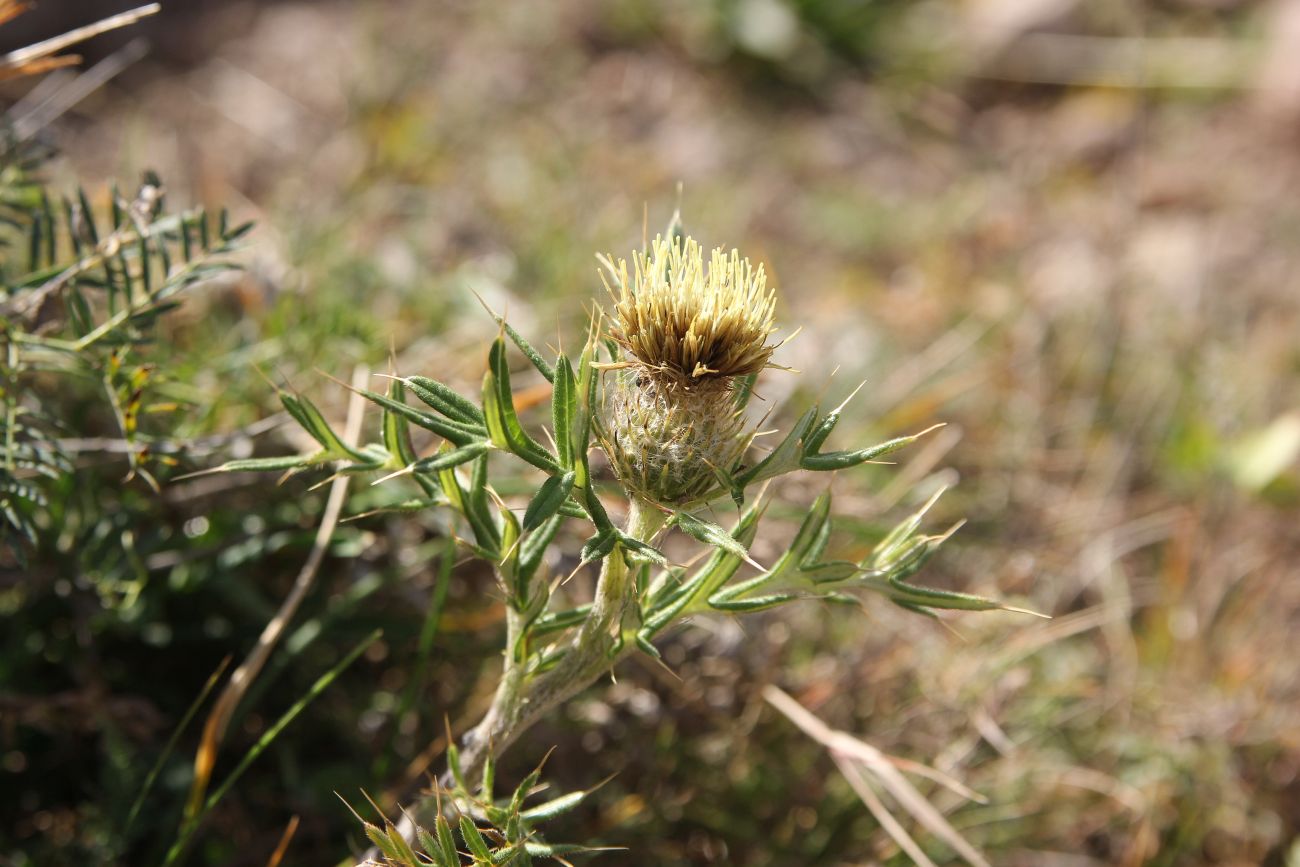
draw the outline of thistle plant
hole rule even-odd
[[[382,409],[382,442],[349,447],[303,395],[282,394],[283,405],[319,445],[311,455],[232,461],[220,469],[303,472],[317,467],[408,480],[420,493],[402,508],[452,508],[468,529],[467,548],[492,565],[506,606],[504,665],[491,706],[481,721],[462,738],[447,785],[458,775],[473,780],[532,723],[597,680],[631,652],[659,656],[653,641],[668,628],[694,615],[754,613],[803,599],[845,600],[852,589],[875,591],[904,609],[929,614],[939,608],[981,610],[1005,607],[990,599],[920,586],[910,580],[948,537],[921,532],[922,518],[933,501],[901,522],[861,561],[827,558],[832,529],[830,490],[815,500],[788,548],[769,566],[760,565],[748,554],[769,501],[752,493],[767,481],[797,471],[827,472],[858,466],[910,445],[927,431],[851,451],[825,448],[848,401],[831,410],[809,407],[766,454],[757,454],[746,409],[757,375],[773,365],[775,296],[762,269],[735,251],[705,250],[677,229],[626,260],[599,257],[614,311],[609,321],[597,310],[577,363],[561,351],[551,362],[500,316],[477,401],[421,374],[392,377],[386,392],[359,392]],[[563,577],[548,574],[546,554],[563,526],[572,522],[587,528],[578,567],[599,567],[592,601],[572,607],[556,606]],[[524,424],[514,402],[508,346],[512,343],[552,387],[549,446]],[[489,457],[504,453],[539,470],[544,477],[521,517],[504,502],[491,483]],[[675,564],[661,551],[660,538],[674,528],[702,545],[705,556],[689,567]],[[439,799],[425,798],[400,827],[408,841],[443,808]],[[435,454],[418,458],[409,437],[413,425],[443,439]],[[617,483],[601,485],[589,459],[595,445],[605,454]],[[726,529],[703,515],[715,505],[736,514]],[[422,406],[407,403],[408,391]]]

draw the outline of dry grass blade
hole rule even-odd
[[[289,845],[299,825],[299,817],[295,815],[290,819],[280,840],[276,848],[268,860],[266,867],[279,867],[287,851]]]
[[[157,3],[152,3],[104,19],[0,56],[0,74],[13,70],[31,71],[34,64],[65,48],[106,32],[128,26],[143,18],[157,13],[162,7]],[[21,12],[21,7],[14,13],[11,7],[1,10],[10,17]]]
[[[30,3],[20,2],[17,0],[0,0],[0,26],[22,14],[30,9]]]
[[[290,592],[275,615],[263,630],[257,644],[233,675],[215,704],[206,722],[200,744],[195,756],[194,777],[186,809],[186,817],[195,816],[202,805],[221,741],[234,710],[257,676],[314,581],[339,519],[351,476],[341,475],[334,479],[311,552],[300,571]],[[343,437],[346,444],[355,445],[359,438],[365,399],[355,390],[351,395]],[[358,389],[363,388],[369,377],[369,368],[359,365],[353,372],[353,384]]]
[[[989,867],[988,861],[951,826],[948,822],[879,750],[845,732],[833,730],[778,687],[767,685],[763,691],[764,698],[808,735],[829,749],[837,763],[851,760],[855,766],[870,772],[913,818],[949,845],[965,860],[976,867]],[[868,802],[868,808],[875,811]]]
[[[147,40],[137,38],[56,90],[40,103],[24,113],[18,115],[13,119],[14,136],[20,141],[26,141],[114,78],[126,68],[144,57],[148,49]],[[79,63],[80,57],[70,55],[44,59],[24,68],[24,74],[47,70],[36,66],[55,68]]]
[[[4,81],[32,75],[37,75],[75,65],[81,62],[81,57],[77,55],[62,55],[55,57],[47,57],[30,61],[20,66],[0,66],[0,81]]]
[[[920,867],[936,867],[933,861],[927,857],[915,841],[889,811],[870,786],[862,770],[849,760],[832,751],[832,759],[852,788],[882,827],[907,855]]]

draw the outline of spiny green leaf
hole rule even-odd
[[[639,634],[648,639],[656,634],[697,600],[711,595],[734,575],[742,562],[741,558],[724,550],[715,550],[708,560],[698,569],[676,590],[665,589],[653,595],[643,612],[644,624]],[[745,511],[730,535],[744,546],[751,542],[756,532],[758,522],[763,510],[760,504],[755,504]]]
[[[589,795],[591,790],[568,793],[522,812],[521,817],[525,822],[532,823],[544,822],[569,812],[581,804],[584,799]]]
[[[577,474],[575,485],[587,491],[591,486],[591,478],[587,454],[587,446],[591,431],[592,418],[596,401],[597,377],[593,365],[594,341],[589,339],[580,357],[577,375],[577,398],[576,413],[572,422],[573,464]]]
[[[510,338],[548,382],[554,382],[555,371],[519,332],[512,327],[505,319],[489,309],[489,313]]]
[[[585,443],[577,445],[574,441],[574,423],[578,410],[577,385],[572,367],[567,357],[562,354],[557,358],[552,399],[553,425],[559,463],[562,468],[567,469],[573,466],[575,450],[580,448],[585,451]]]
[[[459,865],[459,859],[450,825],[445,816],[439,815],[435,822],[435,829],[437,834],[440,853],[448,865]]]
[[[817,410],[815,406],[803,414],[795,423],[784,439],[773,450],[769,455],[757,464],[736,475],[737,486],[742,490],[752,484],[798,469],[801,451],[801,441],[817,417]]]
[[[740,599],[726,599],[715,596],[709,599],[709,605],[715,609],[732,613],[752,613],[768,609],[794,600],[798,598],[797,594],[787,593],[779,593],[764,596]]]
[[[807,555],[817,545],[824,526],[828,523],[831,504],[831,494],[828,489],[815,500],[794,538],[787,548],[769,570],[753,579],[762,583],[766,583],[794,569],[796,565],[806,561]]]
[[[400,415],[415,424],[439,435],[458,446],[464,446],[483,439],[483,432],[476,427],[426,413],[377,393],[363,388],[360,392],[363,396],[382,407]]]
[[[388,861],[398,862],[398,854],[386,833],[374,824],[367,822],[363,826],[366,835],[381,852]]]
[[[841,451],[826,453],[814,453],[806,449],[800,461],[800,466],[804,469],[816,471],[833,471],[858,465],[893,452],[913,443],[923,436],[941,425],[937,425],[917,434],[896,438],[869,448],[852,451]]]
[[[637,539],[621,531],[615,530],[618,542],[626,551],[629,558],[634,561],[638,560],[663,567],[668,565],[668,561],[665,555],[648,543]]]
[[[268,471],[281,471],[311,466],[325,462],[329,459],[325,452],[319,452],[311,456],[288,456],[234,460],[225,463],[216,469],[221,472]]]
[[[835,427],[843,410],[852,399],[865,384],[860,385],[838,406],[829,413],[805,438],[803,454],[808,455],[816,454]]]
[[[477,441],[464,446],[442,450],[433,455],[416,461],[412,468],[417,472],[435,472],[445,470],[468,462],[485,455],[489,448],[489,444],[483,441]]]
[[[478,861],[487,864],[492,862],[491,850],[482,834],[469,816],[462,814],[459,823],[461,835],[470,851],[471,855]]]
[[[485,804],[491,804],[493,800],[493,794],[495,778],[495,758],[492,752],[488,751],[483,764],[482,780],[479,792],[479,799]]]
[[[452,420],[481,427],[486,424],[482,411],[473,403],[448,386],[436,380],[418,375],[412,375],[403,380],[420,400],[442,413]]]
[[[469,489],[463,493],[464,514],[471,526],[480,547],[492,553],[491,560],[499,560],[501,548],[501,537],[490,502],[487,490],[487,455],[482,455],[473,462]]]
[[[400,859],[400,863],[404,865],[412,865],[412,867],[418,867],[420,861],[413,850],[398,829],[390,823],[386,823],[387,836]]]
[[[465,792],[469,791],[461,768],[459,748],[454,744],[449,744],[446,752],[447,756],[448,768],[456,785],[461,791]]]
[[[384,444],[392,458],[392,468],[398,468],[410,465],[416,461],[417,457],[410,441],[408,422],[407,418],[385,408],[383,412],[382,429]],[[390,384],[388,397],[399,404],[403,402],[404,388],[401,381],[393,380]]]
[[[334,432],[324,417],[310,400],[300,395],[296,396],[282,390],[280,394],[281,401],[285,408],[313,438],[317,440],[331,455],[340,458],[347,456],[362,461],[369,461],[369,457],[346,443]]]
[[[857,564],[846,561],[834,561],[805,566],[801,565],[799,572],[800,576],[809,580],[816,584],[837,582],[846,580],[859,573],[861,569]]]
[[[416,825],[416,838],[422,850],[436,863],[439,856],[439,848],[436,840],[428,830],[421,826]]]
[[[586,619],[590,612],[591,604],[585,604],[569,610],[548,613],[538,618],[534,623],[532,629],[533,634],[540,635],[564,630],[580,624]]]
[[[547,550],[564,519],[564,515],[558,514],[548,519],[533,531],[527,534],[521,544],[517,568],[520,580],[526,582],[531,581],[542,561]]]
[[[608,556],[613,549],[618,540],[618,532],[612,528],[600,531],[595,535],[588,539],[581,550],[580,557],[580,562],[584,564],[596,561]]]
[[[489,371],[485,375],[483,389],[483,408],[488,432],[494,444],[517,455],[533,465],[549,472],[559,472],[560,468],[548,452],[525,432],[518,418],[514,405],[504,341],[499,337],[493,342],[489,355]]]
[[[745,547],[728,532],[718,525],[705,521],[686,512],[677,512],[672,521],[686,534],[704,543],[728,552],[742,559],[748,559],[749,555]]]
[[[523,524],[525,530],[533,530],[557,513],[568,497],[573,487],[576,474],[571,470],[562,475],[549,477],[540,487],[537,493],[530,503],[525,513]]]

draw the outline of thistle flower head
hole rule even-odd
[[[699,244],[689,237],[656,238],[648,251],[635,257],[631,275],[626,260],[605,261],[617,287],[605,284],[614,300],[616,321],[609,335],[641,364],[686,384],[708,378],[729,378],[757,373],[766,366],[776,345],[767,342],[774,330],[775,292],[767,287],[763,265],[754,266],[736,250],[713,249],[707,261]]]
[[[721,480],[737,467],[753,437],[731,387],[736,378],[755,374],[767,366],[776,345],[767,342],[774,330],[775,293],[767,287],[763,266],[753,266],[735,250],[714,249],[707,259],[699,244],[690,238],[658,236],[648,250],[634,257],[630,272],[628,262],[603,260],[607,270],[606,287],[615,302],[615,316],[609,335],[629,356],[614,366],[596,431],[617,475],[629,491],[656,503],[674,506],[708,499],[721,489]]]

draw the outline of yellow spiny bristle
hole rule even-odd
[[[656,238],[649,251],[635,257],[630,273],[627,260],[605,261],[616,286],[605,283],[614,301],[616,321],[609,334],[640,363],[682,381],[743,376],[759,372],[766,366],[776,345],[767,343],[774,327],[775,291],[767,287],[763,265],[754,266],[736,250],[713,249],[706,263],[702,247],[691,238]]]

